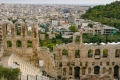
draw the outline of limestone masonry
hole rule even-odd
[[[82,33],[80,33],[78,32],[73,35],[73,41],[72,43],[57,45],[54,48],[52,53],[50,53],[49,49],[45,47],[39,47],[38,27],[37,23],[28,23],[18,22],[14,24],[13,24],[9,22],[5,22],[5,23],[0,24],[0,41],[1,39],[0,46],[0,55],[1,57],[8,56],[12,54],[16,54],[17,55],[28,62],[29,62],[33,65],[41,69],[42,70],[46,71],[47,74],[58,78],[80,78],[88,74],[97,74],[101,75],[106,73],[112,77],[120,77],[120,68],[119,70],[120,64],[120,44],[107,44],[103,45],[93,44],[86,44],[82,43]],[[38,65],[40,60],[43,60],[44,64],[42,67]],[[80,41],[78,42],[75,40],[77,36],[80,36]],[[28,25],[32,25],[30,26],[28,28]],[[53,52],[54,54],[54,55],[52,54]]]

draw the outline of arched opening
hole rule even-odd
[[[94,74],[99,74],[100,70],[100,67],[99,66],[95,66],[94,69]]]
[[[88,68],[88,74],[92,73],[91,72],[91,68]]]
[[[69,75],[72,75],[72,67],[69,67]]]
[[[88,58],[92,58],[93,54],[93,50],[89,49],[88,52]]]
[[[36,28],[33,28],[34,37],[35,39],[37,35]]]
[[[85,67],[83,67],[82,70],[82,75],[85,75]]]
[[[80,50],[75,50],[75,58],[80,58]]]
[[[79,77],[80,73],[80,67],[75,67],[74,70],[74,76],[75,78],[79,78],[80,76]]]
[[[106,68],[104,66],[103,71],[103,75],[106,71]]]
[[[82,36],[80,32],[77,32],[73,34],[73,42],[79,45],[80,44],[82,43]]]
[[[96,49],[95,52],[95,59],[100,59],[100,49]]]
[[[32,41],[28,40],[27,43],[27,47],[32,47]]]
[[[96,49],[95,51],[95,55],[100,55],[100,49]]]
[[[21,35],[21,24],[16,24],[16,35]]]
[[[22,28],[22,33],[23,39],[25,36],[26,27],[24,25]]]
[[[6,24],[6,33],[7,35],[11,35],[11,28],[10,24]]]
[[[12,47],[12,42],[11,41],[7,41],[7,47]]]
[[[76,36],[75,41],[76,43],[80,43],[80,36]]]
[[[105,49],[103,51],[103,58],[107,58],[108,56],[108,51],[109,50]]]
[[[62,62],[60,62],[59,65],[59,67],[62,67]]]
[[[66,55],[67,57],[68,53],[66,49],[65,49],[62,50],[62,55]]]
[[[120,57],[120,49],[116,49],[115,54],[116,59],[118,57]]]
[[[111,74],[112,72],[112,68],[109,68],[108,73]]]
[[[114,66],[114,77],[117,78],[119,77],[119,66],[115,65],[117,66]]]
[[[54,52],[54,60],[56,60],[56,54]]]
[[[32,35],[32,25],[31,24],[27,24],[27,35],[30,36]]]
[[[63,68],[63,76],[66,76],[66,68]]]
[[[19,40],[17,40],[17,44],[16,42],[17,47],[22,47],[22,42]]]

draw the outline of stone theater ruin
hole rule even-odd
[[[17,67],[21,69],[22,74],[27,75],[25,74],[36,75],[43,70],[46,71],[47,74],[53,77],[60,78],[80,78],[85,75],[90,74],[103,74],[107,73],[108,74],[112,77],[120,77],[120,71],[119,66],[120,68],[120,61],[119,63],[120,57],[120,44],[106,44],[102,45],[94,44],[88,44],[82,43],[82,34],[78,32],[73,35],[73,41],[72,43],[56,45],[53,49],[53,51],[51,54],[48,48],[44,47],[39,47],[39,43],[38,26],[36,23],[28,23],[18,22],[14,24],[8,22],[6,23],[7,22],[0,24],[0,51],[1,61],[5,59],[4,58],[9,56],[7,64],[8,67],[12,67],[14,63],[21,64]],[[43,60],[44,64],[43,66],[39,66],[39,61],[42,60]],[[27,65],[29,65],[30,68],[26,68],[26,71],[23,70],[24,66],[25,65],[29,64]],[[78,35],[80,39],[79,42],[76,42],[76,38]],[[17,59],[15,59],[15,56],[17,56]],[[4,60],[2,64],[4,65]],[[27,63],[27,64],[24,64],[24,62]],[[21,61],[21,62],[19,61],[20,59]],[[23,67],[21,66],[22,64],[23,66]]]

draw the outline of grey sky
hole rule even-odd
[[[27,3],[40,4],[44,4],[42,3],[47,4],[51,4],[49,3],[54,4],[105,4],[110,3],[114,1],[117,1],[115,0],[0,0],[1,3]]]

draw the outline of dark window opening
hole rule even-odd
[[[106,62],[107,67],[109,64],[109,62]]]

